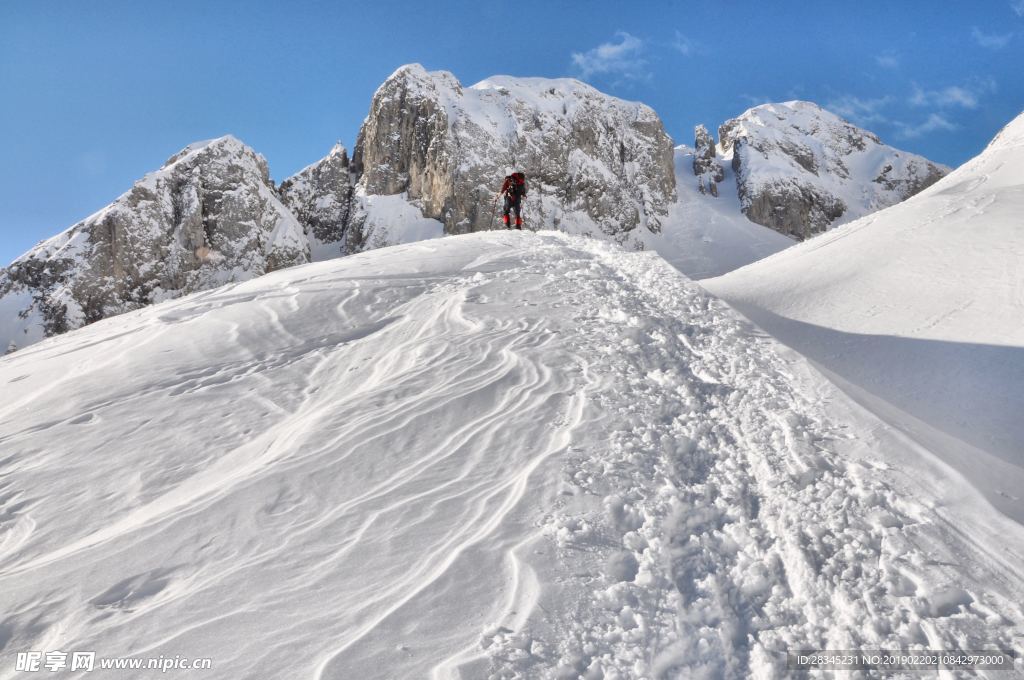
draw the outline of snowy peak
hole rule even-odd
[[[344,251],[344,239],[351,214],[354,181],[350,171],[350,162],[345,148],[339,141],[324,158],[310,165],[281,183],[279,190],[282,201],[292,212],[303,226],[310,244],[310,255],[314,261],[342,255]]]
[[[328,155],[328,157],[342,156],[346,158],[346,164],[347,162],[347,150],[343,144],[339,140],[332,148]]]
[[[166,170],[177,163],[182,161],[191,163],[200,162],[198,158],[225,157],[239,158],[244,157],[250,159],[259,166],[267,167],[266,159],[237,138],[229,134],[222,137],[191,143],[172,156],[162,165],[161,170]]]
[[[116,201],[55,237],[40,244],[0,272],[0,343],[18,347],[111,316],[184,294],[258,276],[266,272],[308,261],[309,247],[299,223],[278,198],[270,179],[266,160],[232,135],[190,145],[170,157],[160,170],[146,175]]]
[[[756,303],[784,316],[857,333],[912,335],[946,341],[980,341],[995,344],[1024,344],[1020,313],[1007,314],[1005,309],[1021,307],[1021,300],[1013,291],[1016,282],[1005,275],[1016,270],[1019,259],[1024,255],[1024,233],[1018,228],[1024,182],[1024,114],[1006,126],[980,154],[911,199],[849,224],[707,283],[717,293],[744,303]]]
[[[695,233],[690,225],[678,230],[680,218],[714,223],[727,212],[799,237],[904,199],[941,175],[944,169],[881,144],[876,137],[805,101],[755,107],[721,127],[719,145],[701,125],[692,162],[693,188],[720,201],[708,213],[700,201],[680,207],[672,143],[652,108],[607,95],[578,80],[493,76],[465,88],[452,73],[410,64],[397,69],[376,91],[351,159],[339,141],[326,155],[274,188],[266,159],[230,134],[185,146],[109,206],[41,244],[0,273],[0,328],[17,347],[146,304],[229,282],[243,280],[282,267],[440,235],[490,229],[501,224],[496,194],[509,167],[527,172],[529,191],[523,210],[526,229],[552,228],[602,237],[634,248],[659,247],[663,228],[676,231],[673,249],[695,250],[678,235]],[[738,199],[720,200],[721,187]]]
[[[999,152],[1014,149],[1018,149],[1015,153],[1019,153],[1019,148],[1024,146],[1024,113],[1022,113],[1001,129],[989,144],[981,155],[970,162],[973,162]]]
[[[804,238],[904,200],[929,186],[950,171],[922,157],[887,146],[875,135],[810,102],[791,101],[754,107],[719,127],[719,150],[731,159],[743,212],[753,221],[798,238]]]
[[[791,101],[756,106],[719,127],[721,148],[725,151],[731,149],[735,140],[742,137],[770,141],[782,146],[809,146],[815,143],[839,156],[847,155],[856,150],[863,150],[868,143],[881,144],[880,139],[872,133],[861,129],[814,103],[805,101]],[[835,163],[830,170],[842,172],[843,167]],[[814,172],[813,166],[809,167],[801,163],[802,167]],[[816,159],[810,158],[805,161],[810,164]],[[797,162],[804,160],[796,157]]]
[[[575,80],[494,76],[466,89],[452,74],[444,71],[428,72],[416,63],[398,69],[375,94],[352,161],[366,195],[403,194],[421,208],[425,216],[443,221],[448,234],[494,228],[493,198],[508,166],[526,171],[532,185],[525,216],[534,227],[551,226],[606,234],[624,242],[638,226],[657,231],[674,195],[672,144],[656,114],[649,107],[611,97]]]

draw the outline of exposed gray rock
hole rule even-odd
[[[895,149],[884,144],[873,134],[857,127],[812,103],[796,101],[758,106],[719,127],[721,149],[732,154],[731,162],[737,181],[737,189],[744,214],[753,221],[801,239],[814,235],[838,223],[851,220],[902,201],[943,177],[949,170],[922,157]]]
[[[887,189],[908,197],[920,192],[944,177],[949,171],[945,168],[931,164],[924,166],[915,166],[912,172],[907,173],[902,176],[896,171],[892,163],[886,163],[879,174],[873,181]]]
[[[698,125],[695,129],[695,138],[693,168],[695,174],[698,178],[698,186],[700,193],[709,193],[713,196],[718,197],[717,185],[724,180],[724,169],[716,159],[716,149],[714,140],[704,125]]]
[[[719,145],[724,153],[728,153],[732,151],[735,132],[742,122],[737,118],[727,121],[718,127],[719,141]]]
[[[353,201],[354,183],[348,156],[344,147],[339,142],[325,158],[307,167],[281,183],[279,190],[282,202],[289,208],[303,226],[314,261],[339,256],[348,251],[344,248],[345,234],[349,224]]]
[[[188,146],[106,208],[39,245],[0,273],[0,345],[13,349],[128,310],[296,264],[434,236],[494,228],[495,193],[509,168],[526,171],[531,189],[525,205],[526,226],[596,234],[633,247],[643,247],[640,229],[657,233],[675,197],[674,148],[652,109],[605,95],[577,80],[495,77],[465,89],[452,74],[410,65],[397,70],[376,92],[351,161],[340,143],[326,156],[274,188],[265,160],[232,136]],[[743,212],[749,219],[802,239],[837,223],[898,202],[935,182],[947,169],[880,143],[878,138],[805,101],[757,107],[719,127],[719,147],[703,125],[695,129],[694,171],[700,191],[717,196],[726,173],[724,163],[731,163]]]
[[[12,318],[0,319],[0,343],[21,345],[162,300],[248,278],[309,260],[309,248],[298,222],[279,200],[270,180],[266,160],[234,138],[229,136],[189,146],[169,159],[159,171],[147,175],[113,203],[52,239],[44,241],[0,272],[0,300],[3,309],[14,310]]]
[[[672,144],[656,114],[646,106],[616,99],[576,80],[496,77],[465,89],[450,72],[426,72],[419,64],[401,67],[377,90],[354,152],[353,165],[365,194],[405,194],[426,216],[442,221],[448,234],[492,228],[493,198],[508,167],[526,171],[532,188],[525,207],[528,224],[580,230],[596,229],[622,243],[638,226],[657,232],[675,194]]]

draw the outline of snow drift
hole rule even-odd
[[[551,233],[487,233],[427,241],[284,270],[108,319],[0,358],[0,612],[0,678],[15,678],[13,654],[25,650],[95,650],[101,656],[212,657],[214,677],[261,679],[782,677],[788,651],[803,648],[1023,648],[1022,528],[996,515],[913,442],[880,423],[653,253],[629,253],[606,243]]]
[[[1011,122],[980,155],[916,197],[722,277],[703,282],[708,289],[832,373],[889,420],[912,432],[986,492],[991,501],[1012,516],[1024,521],[1024,419],[1020,418],[1024,395],[1024,231],[1021,227],[1024,199],[1024,115]]]

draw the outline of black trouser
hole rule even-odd
[[[510,228],[510,211],[514,209],[515,213],[515,224],[516,228],[521,229],[522,221],[521,217],[522,203],[522,196],[513,196],[506,194],[505,196],[503,212],[503,221],[506,227]]]

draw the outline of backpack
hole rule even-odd
[[[508,192],[510,196],[514,198],[526,195],[525,173],[517,172],[509,176],[511,180]]]

